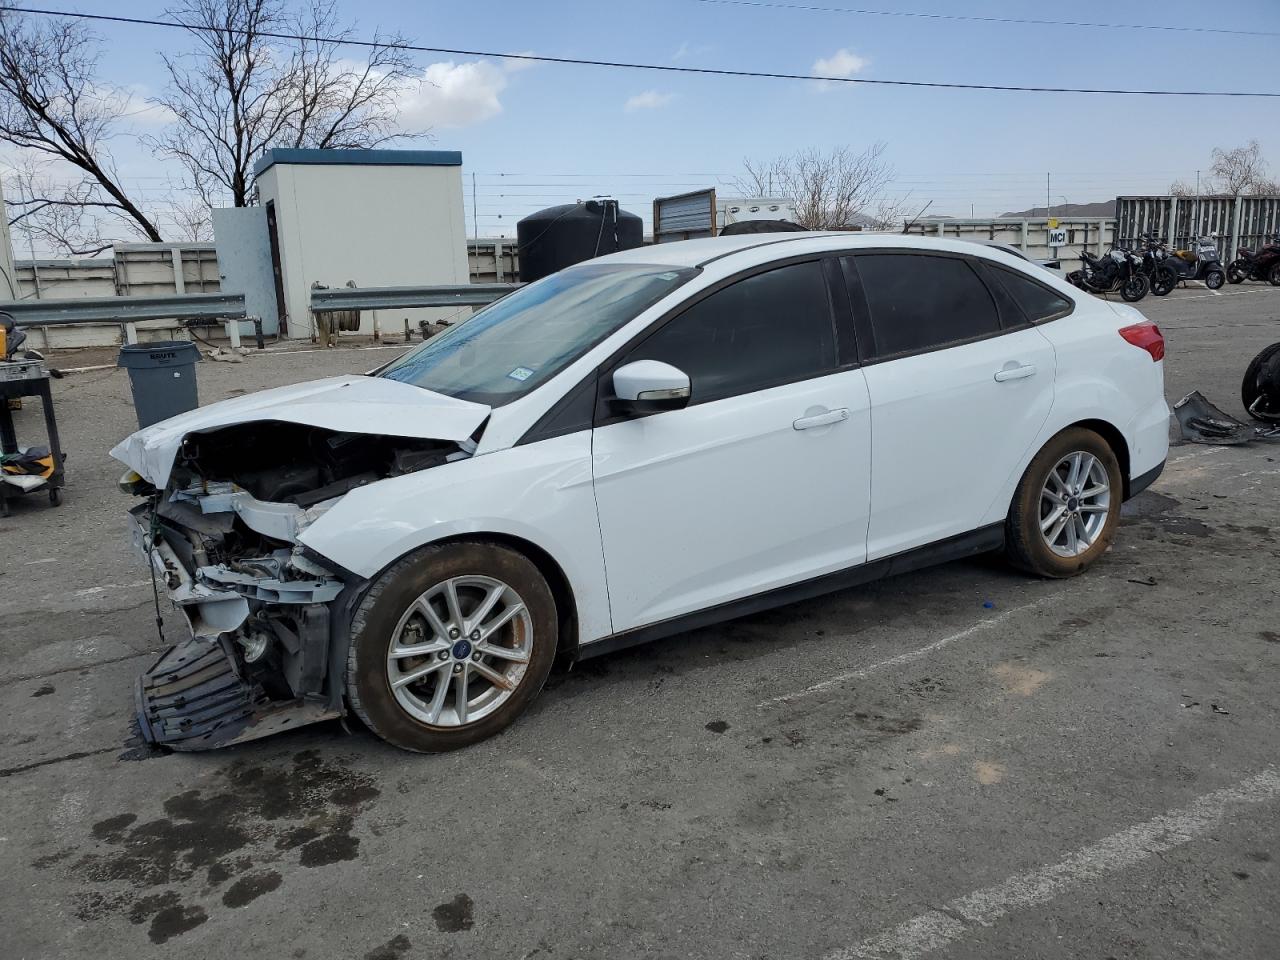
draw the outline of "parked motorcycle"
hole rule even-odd
[[[1267,240],[1265,244],[1255,251],[1247,248],[1238,249],[1238,257],[1226,267],[1226,276],[1228,282],[1236,284],[1246,280],[1266,281],[1280,287],[1280,234]]]
[[[1150,281],[1142,269],[1142,258],[1134,253],[1114,247],[1102,256],[1096,256],[1084,250],[1081,255],[1082,268],[1067,275],[1066,280],[1079,288],[1097,294],[1118,292],[1127,303],[1141,300],[1150,288]]]
[[[1210,290],[1216,290],[1222,287],[1226,280],[1226,272],[1221,263],[1215,237],[1199,237],[1194,250],[1179,250],[1171,252],[1162,244],[1152,253],[1156,262],[1151,282],[1151,291],[1154,295],[1161,296],[1168,294],[1182,281],[1190,280],[1203,281]]]

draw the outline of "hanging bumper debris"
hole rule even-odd
[[[1280,426],[1252,426],[1236,419],[1218,408],[1210,402],[1198,391],[1193,391],[1175,404],[1173,409],[1180,427],[1181,437],[1188,442],[1221,445],[1242,445],[1254,440],[1280,440]]]

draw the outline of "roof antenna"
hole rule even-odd
[[[912,219],[911,221],[904,223],[904,227],[901,234],[905,235],[908,234],[910,229],[927,210],[932,203],[930,199],[924,206]]]

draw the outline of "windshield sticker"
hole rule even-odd
[[[510,378],[519,381],[524,381],[533,375],[534,371],[525,367],[517,367],[506,375]]]

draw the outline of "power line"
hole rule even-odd
[[[1280,36],[1280,32],[1236,30],[1224,28],[1154,24],[1108,23],[1081,21],[1064,21],[1026,18],[996,17],[904,11],[894,11],[779,3],[762,0],[695,0],[704,3],[813,12],[841,13],[855,15],[890,16],[955,21],[1092,28],[1151,30],[1175,32],[1204,33],[1266,37]]]
[[[285,40],[367,48],[388,49],[476,57],[670,73],[785,80],[815,81],[873,86],[1018,92],[1144,96],[1243,97],[1278,98],[1280,92],[1174,90],[1057,87],[878,79],[855,77],[824,77],[815,75],[738,69],[724,69],[561,57],[521,53],[511,53],[325,37],[293,33],[260,31],[254,35],[264,39]],[[196,32],[244,35],[245,31],[162,20],[0,5],[0,11],[101,22],[180,29]]]

